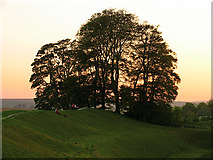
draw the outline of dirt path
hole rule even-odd
[[[19,114],[23,113],[25,112],[16,112],[18,113],[14,113],[9,115],[5,117],[2,117],[1,120],[7,119],[15,116]],[[4,111],[15,110],[29,110],[30,111],[35,109],[23,109],[9,108],[4,108],[0,111]]]
[[[21,113],[24,113],[22,112],[18,112],[20,113],[16,113],[9,115],[6,117],[0,118],[3,120],[9,118],[10,118]]]

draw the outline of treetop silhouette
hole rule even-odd
[[[99,13],[94,13],[87,22],[81,26],[76,36],[76,40],[72,41],[69,39],[62,40],[57,42],[44,45],[38,52],[31,66],[33,73],[30,79],[32,83],[32,88],[36,88],[36,94],[35,103],[37,108],[42,109],[51,109],[54,105],[67,110],[69,105],[74,103],[80,107],[100,107],[104,109],[107,107],[106,104],[114,104],[118,113],[125,109],[133,113],[135,104],[139,102],[159,105],[174,101],[178,93],[178,83],[180,83],[180,76],[174,71],[177,67],[177,61],[176,54],[168,46],[157,27],[146,23],[141,24],[136,16],[124,10],[107,9]]]

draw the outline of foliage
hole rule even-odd
[[[130,60],[129,73],[130,77],[129,78],[132,85],[134,99],[141,101],[158,102],[160,101],[165,103],[173,101],[177,95],[177,89],[178,89],[177,85],[180,81],[180,77],[178,75],[174,70],[176,69],[177,59],[174,52],[170,49],[162,37],[161,32],[158,31],[158,26],[155,26],[147,24],[142,24],[137,26],[135,36],[136,38],[133,44],[131,44]]]
[[[171,117],[171,111],[172,109],[170,105],[166,103],[159,103],[157,104],[149,102],[136,102],[133,108],[129,114],[130,116],[143,121],[152,123],[156,124],[165,125],[170,125]]]
[[[52,43],[44,45],[38,52],[34,61],[31,65],[33,67],[32,69],[33,73],[30,78],[30,81],[32,84],[31,88],[36,88],[36,96],[35,100],[36,108],[41,109],[50,109],[55,106],[55,107],[59,107],[63,108],[62,104],[60,102],[60,97],[64,96],[62,91],[63,89],[61,84],[66,80],[64,79],[66,79],[74,74],[75,64],[74,60],[75,54],[75,44],[74,40],[73,43],[70,39],[66,39],[64,40],[59,41],[56,43]]]
[[[110,9],[108,10],[104,10],[100,13],[95,13],[80,29],[77,35],[78,40],[81,47],[84,51],[87,56],[87,63],[89,64],[87,70],[92,78],[91,78],[94,83],[94,93],[96,94],[100,91],[100,96],[102,107],[104,110],[106,101],[110,101],[111,103],[115,103],[116,107],[116,112],[120,112],[119,91],[120,80],[121,74],[122,66],[125,62],[125,50],[128,46],[128,45],[132,40],[132,33],[134,30],[135,24],[137,20],[135,16],[125,12],[127,11],[121,10]]]
[[[202,102],[197,105],[192,104],[194,103],[187,102],[184,106],[180,107],[175,106],[172,111],[172,118],[171,125],[174,126],[191,127],[197,127],[197,126],[201,127],[204,125],[200,125],[204,123],[205,123],[209,125],[210,128],[212,126],[207,122],[211,120],[211,109],[210,109],[208,104],[203,102]],[[206,122],[201,122],[204,121]]]
[[[90,106],[89,101],[89,97],[91,97],[91,90],[88,85],[84,84],[86,82],[85,78],[86,78],[85,76],[81,76],[80,80],[79,77],[75,76],[74,78],[74,76],[69,78],[64,82],[64,88],[66,95],[66,99],[68,99],[68,103],[69,102],[78,106],[79,107],[88,107]],[[64,97],[63,98],[64,100]]]
[[[163,38],[162,33],[158,30],[158,26],[154,26],[147,23],[140,24],[136,16],[123,10],[108,9],[98,13],[93,14],[89,20],[81,26],[76,36],[76,40],[72,41],[69,39],[62,40],[57,42],[44,45],[38,52],[32,66],[33,73],[30,79],[32,87],[36,89],[36,99],[35,97],[36,108],[49,110],[53,107],[57,107],[65,109],[69,109],[70,104],[76,104],[80,107],[96,107],[100,105],[102,109],[105,109],[107,103],[116,107],[115,112],[119,113],[128,111],[131,116],[139,119],[143,119],[149,122],[169,125],[171,118],[171,107],[167,104],[176,99],[178,87],[177,86],[180,81],[180,76],[174,71],[177,67],[177,60],[175,52],[171,50]]]
[[[183,121],[185,121],[192,122],[195,117],[196,110],[196,106],[192,103],[188,102],[183,106],[183,112],[182,110],[183,114],[182,112],[183,116]]]
[[[171,122],[172,126],[182,126],[183,122],[182,112],[182,108],[177,106],[175,106],[172,111],[172,115]]]
[[[208,116],[208,118],[211,114],[211,111],[207,104],[203,102],[201,103],[199,103],[197,107],[196,117],[197,115],[198,117],[201,116]]]

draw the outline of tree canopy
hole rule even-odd
[[[87,63],[91,64],[88,66],[88,70],[93,71],[93,75],[92,78],[95,83],[94,89],[94,93],[100,92],[102,108],[105,108],[106,101],[114,102],[116,106],[116,110],[118,113],[120,109],[119,96],[119,82],[121,79],[123,66],[126,60],[125,53],[125,49],[128,48],[133,39],[134,31],[136,25],[137,19],[133,14],[127,14],[126,11],[122,10],[115,11],[114,9],[108,9],[110,10],[105,10],[101,13],[94,14],[88,22],[81,27],[77,35],[78,41],[80,46],[84,51],[87,56]]]
[[[75,42],[73,42],[69,39],[65,39],[65,40],[58,41],[57,43],[52,43],[44,45],[38,52],[35,59],[33,63],[31,64],[33,73],[30,78],[30,82],[32,83],[31,88],[36,88],[36,96],[35,100],[36,108],[50,109],[55,106],[62,107],[60,108],[66,107],[62,105],[61,100],[63,101],[62,97],[64,97],[62,85],[69,77],[75,74],[76,70],[75,71],[76,66],[75,57]]]
[[[147,23],[140,23],[136,15],[131,14],[124,10],[108,9],[100,13],[96,13],[84,24],[80,28],[76,36],[76,40],[65,39],[57,42],[44,45],[38,52],[31,66],[33,73],[29,81],[32,83],[32,88],[36,88],[36,95],[35,102],[37,108],[48,109],[58,106],[65,109],[69,108],[69,104],[77,104],[81,107],[97,107],[106,108],[106,104],[110,104],[115,106],[117,114],[125,110],[128,112],[138,112],[137,107],[141,108],[140,104],[148,104],[145,106],[158,106],[158,109],[167,112],[171,110],[167,103],[174,101],[178,93],[178,83],[180,83],[180,76],[174,71],[177,67],[177,58],[175,52],[173,52],[163,38],[162,33],[158,30],[158,26],[154,26]],[[156,109],[156,115],[159,113]]]

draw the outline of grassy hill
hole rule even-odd
[[[210,145],[211,133],[210,129],[171,128],[140,122],[111,112],[94,109],[87,109],[83,110],[65,111],[60,112],[68,116],[66,118],[56,114],[52,111],[33,111],[15,112],[16,115],[2,120],[3,135],[2,140],[2,146],[3,158],[96,158],[166,158],[185,158],[210,157]],[[3,117],[10,115],[8,110],[3,113]],[[14,112],[9,111],[13,115]]]

